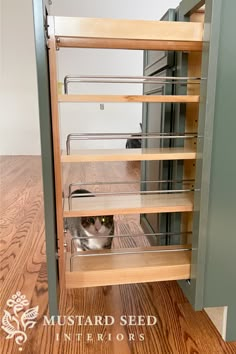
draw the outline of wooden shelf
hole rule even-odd
[[[61,39],[56,43],[60,47],[75,47],[98,48],[145,49],[168,50],[191,50],[198,51],[202,49],[203,31],[203,23],[179,22],[174,22],[162,21],[152,21],[134,20],[91,18],[63,17],[54,17],[55,33],[56,38]]]
[[[155,160],[187,160],[196,159],[196,153],[193,149],[189,148],[151,148],[147,149],[93,149],[79,150],[70,155],[63,154],[60,160],[64,163],[84,162],[107,161],[132,161]]]
[[[180,245],[182,246],[164,246],[144,248],[126,249],[122,249],[122,251],[134,251],[141,252],[145,250],[157,250],[155,251],[173,250],[169,252],[144,253],[128,254],[111,254],[118,251],[119,250],[103,250],[100,252],[113,255],[105,256],[79,257],[74,257],[72,261],[73,271],[70,273],[70,257],[67,257],[66,288],[77,288],[123,284],[148,282],[174,280],[186,279],[190,279],[190,273],[191,251],[173,251],[175,249],[181,249],[190,248],[190,246]],[[94,254],[94,251],[88,251],[89,253]]]
[[[127,214],[144,213],[153,213],[176,212],[189,212],[193,210],[193,192],[182,192],[180,193],[171,193],[147,195],[114,195],[79,198],[72,198],[72,210],[69,210],[68,205],[68,199],[64,199],[64,217],[72,217],[87,216]]]
[[[55,36],[62,37],[98,38],[103,39],[107,38],[114,39],[146,40],[179,41],[202,41],[203,35],[203,24],[201,23],[176,22],[162,21],[114,19],[104,18],[60,17],[54,16],[55,32]]]
[[[118,102],[122,103],[123,102],[130,102],[163,103],[167,102],[180,103],[199,103],[199,95],[75,95],[63,94],[58,96],[58,102],[97,102],[114,102],[112,103]]]

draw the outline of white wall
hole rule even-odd
[[[36,75],[36,69],[34,47],[33,21],[31,0],[1,0],[2,7],[1,18],[1,41],[0,45],[1,61],[0,84],[1,94],[0,117],[0,154],[40,154],[39,122],[38,113]]]
[[[0,139],[0,154],[40,154],[36,74],[33,33],[33,21],[31,0],[1,0],[2,9],[1,16],[1,39],[0,43],[1,61],[1,76]],[[105,104],[105,110],[101,111],[98,104],[69,104],[61,107],[62,118],[61,123],[63,147],[66,134],[73,131],[89,132],[100,131],[109,131],[132,132],[139,131],[139,123],[141,119],[141,104]],[[180,0],[168,0],[164,1],[158,0],[102,0],[98,1],[92,0],[52,0],[50,12],[55,15],[64,16],[101,17],[136,19],[159,19],[169,7],[175,8]],[[75,50],[71,56],[71,49],[62,49],[59,54],[59,77],[60,81],[65,74],[113,74],[136,75],[142,74],[142,53],[137,51],[110,51],[100,50],[93,54],[91,49],[83,50]],[[129,85],[129,93],[141,93],[141,87],[132,89]],[[106,88],[110,92],[110,87]]]
[[[166,1],[158,0],[121,0],[117,1],[113,0],[66,0],[52,0],[52,14],[59,16],[70,16],[93,17],[116,18],[133,19],[156,20],[160,18],[169,8],[176,8],[180,1],[178,0],[164,0]]]

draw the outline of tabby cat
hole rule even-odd
[[[79,238],[74,241],[74,246],[76,251],[102,249],[106,248],[110,250],[112,243],[113,238],[104,236],[114,235],[114,226],[113,215],[106,216],[91,216],[81,217],[67,218],[65,221],[65,227],[66,231],[69,231],[72,237]],[[85,189],[76,189],[72,194],[72,196],[76,194],[92,194],[90,195],[95,196]],[[89,238],[89,236],[96,236],[96,238]],[[81,195],[80,197],[85,197],[88,195]]]

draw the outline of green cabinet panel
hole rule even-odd
[[[56,254],[57,253],[56,236],[56,215],[54,181],[54,171],[53,158],[52,139],[51,114],[50,105],[50,93],[49,80],[47,51],[44,26],[46,17],[46,10],[42,2],[37,0],[33,0],[34,27],[35,35],[35,47],[37,71],[38,91],[38,97],[40,124],[41,147],[42,157],[43,186],[44,196],[45,225],[46,241],[47,266],[48,274],[48,283],[49,305],[50,315],[56,316],[58,312],[58,295],[57,291],[58,285],[58,272]]]

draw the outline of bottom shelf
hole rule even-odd
[[[123,254],[115,250],[87,251],[86,253],[92,256],[83,256],[83,251],[81,256],[77,255],[72,257],[71,264],[73,271],[70,271],[70,257],[68,253],[67,257],[66,288],[79,288],[101,286],[124,284],[149,282],[175,280],[190,279],[191,250],[189,245],[182,245],[180,246],[164,246],[126,249],[122,249],[122,252],[136,252],[129,254]],[[101,252],[104,255],[96,255]]]

